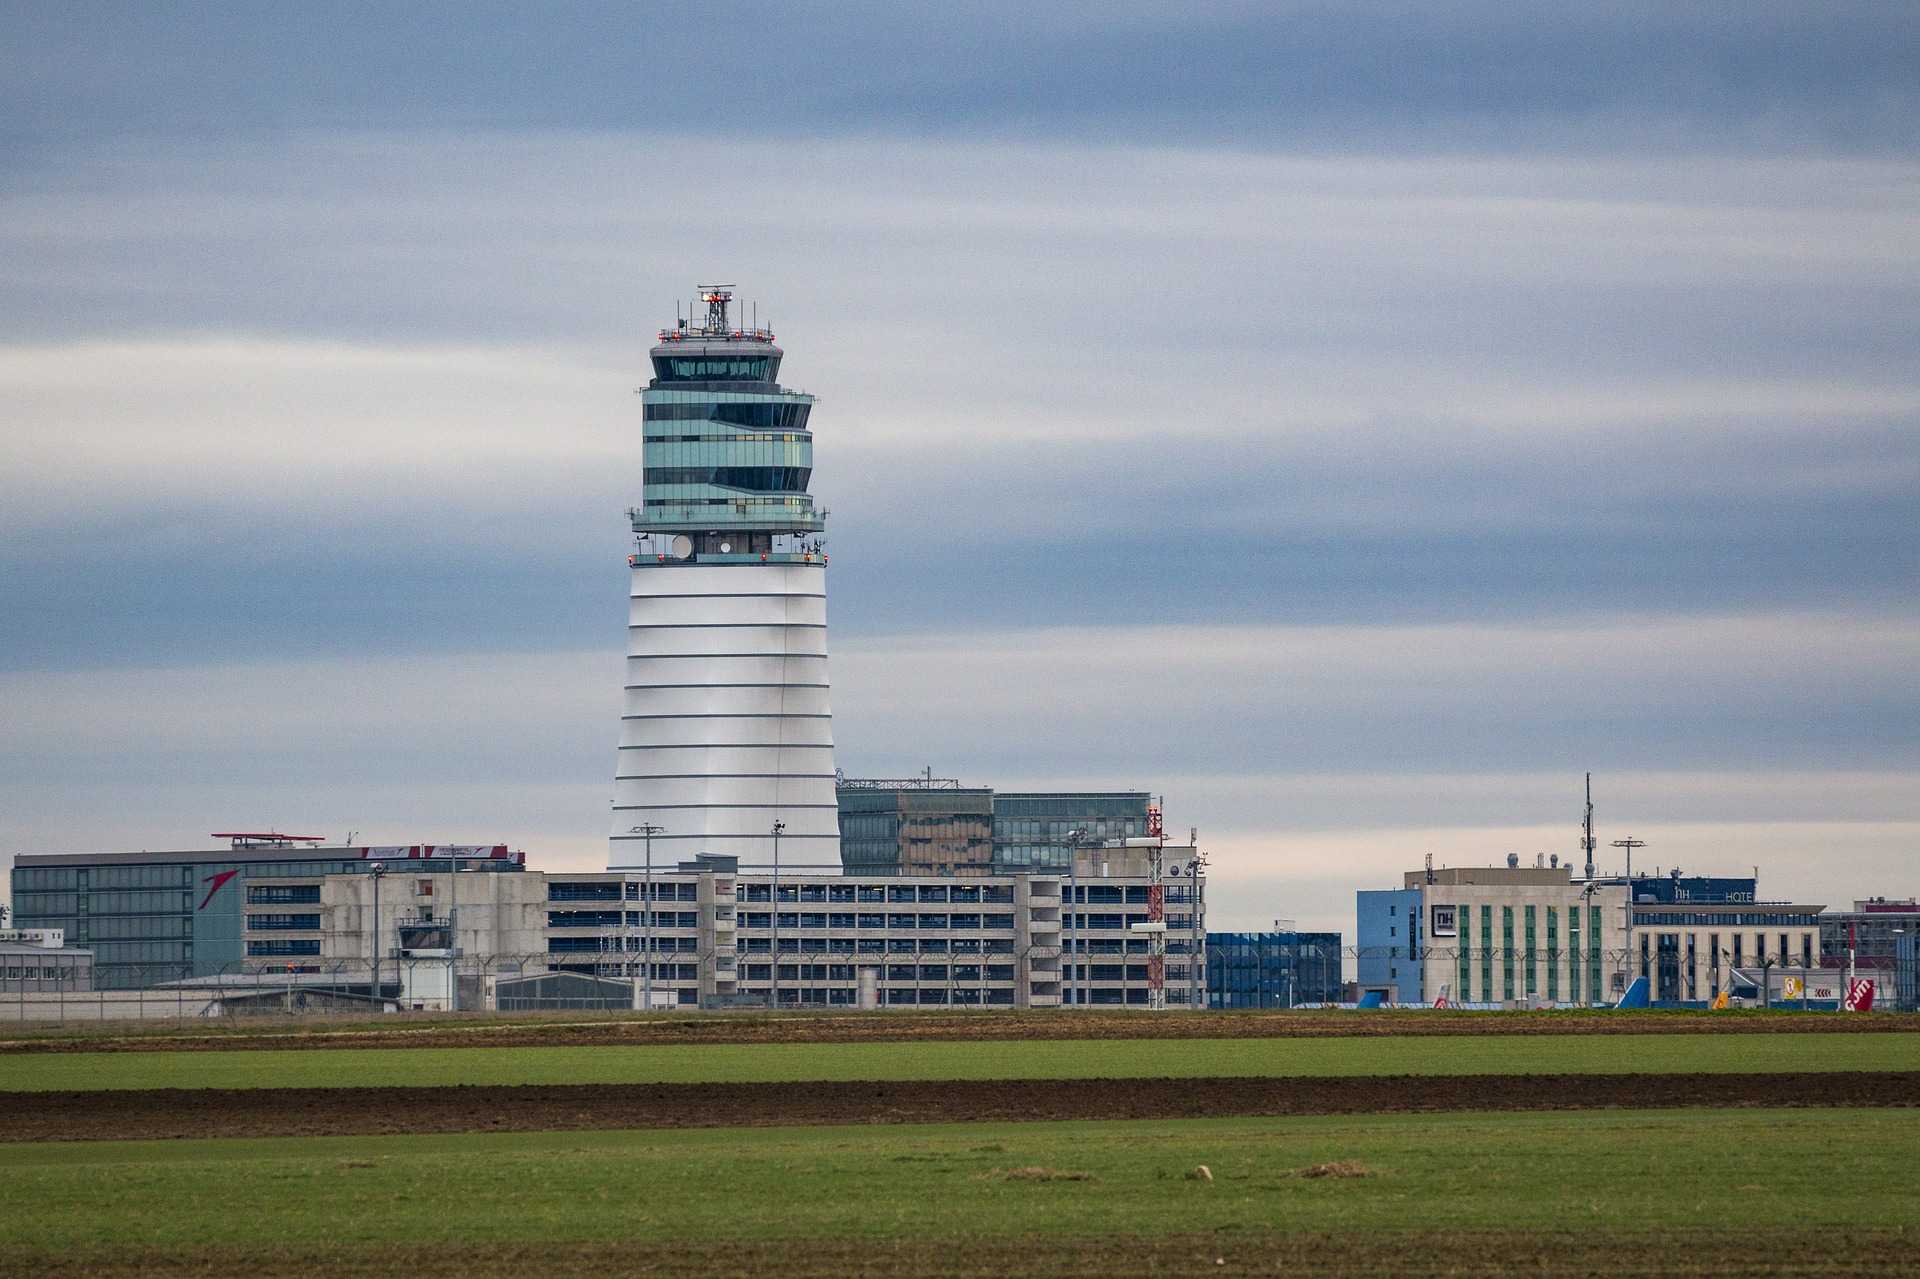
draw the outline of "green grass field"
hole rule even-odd
[[[325,1087],[381,1085],[669,1083],[951,1079],[1538,1073],[1750,1072],[1920,1069],[1920,1034],[1807,1034],[1772,1036],[1658,1035],[1179,1040],[1135,1040],[713,1045],[23,1054],[0,1055],[0,1091],[34,1091],[63,1089]]]
[[[1920,1229],[1908,1157],[1920,1137],[1920,1110],[1678,1111],[1022,1124],[0,1145],[0,1182],[15,1209],[0,1215],[0,1253],[14,1269],[97,1267],[133,1257],[142,1265],[236,1265],[249,1256],[376,1271],[399,1247],[430,1251],[469,1274],[506,1273],[495,1264],[562,1239],[575,1246],[624,1241],[622,1256],[658,1259],[667,1274],[715,1239],[740,1249],[764,1244],[804,1274],[810,1247],[934,1241],[958,1259],[971,1241],[1023,1247],[1037,1263],[1091,1235],[1133,1239],[1168,1232],[1247,1259],[1291,1231],[1354,1244],[1356,1258],[1395,1233],[1442,1228],[1464,1249],[1479,1231],[1508,1245],[1538,1231],[1643,1240],[1676,1230],[1707,1231],[1735,1246],[1741,1222],[1801,1239]],[[1339,1160],[1363,1176],[1308,1178],[1299,1171]],[[1022,1168],[1074,1175],[1069,1179],[1008,1177]],[[1185,1177],[1198,1164],[1212,1170],[1211,1183]]]

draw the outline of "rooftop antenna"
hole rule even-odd
[[[732,296],[733,285],[729,284],[698,285],[700,299],[708,305],[705,332],[709,335],[725,336],[730,330],[728,311]]]
[[[1429,851],[1425,856],[1425,882],[1430,885],[1435,884],[1435,878],[1432,853]]]
[[[1596,844],[1593,827],[1593,805],[1591,797],[1591,772],[1586,773],[1586,800],[1582,832],[1582,846],[1585,857],[1585,878],[1590,881],[1595,877],[1594,855]]]

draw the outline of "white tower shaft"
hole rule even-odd
[[[838,826],[826,639],[825,568],[818,564],[688,564],[640,562],[632,571],[628,657],[614,811],[614,865],[635,865],[641,834],[632,828],[653,824],[656,856],[733,855],[757,864],[770,860],[772,824],[783,822],[783,857],[794,863],[838,863]]]

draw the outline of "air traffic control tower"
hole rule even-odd
[[[807,492],[812,467],[811,396],[784,389],[777,381],[783,354],[769,329],[739,326],[730,318],[731,286],[701,286],[698,312],[660,332],[643,401],[643,501],[630,511],[633,533],[628,650],[609,868],[638,868],[645,848],[655,868],[704,853],[739,857],[743,863],[839,864],[839,842],[826,641],[824,519]]]

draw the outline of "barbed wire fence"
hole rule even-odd
[[[641,955],[611,945],[606,950],[427,957],[253,957],[196,975],[175,964],[103,965],[87,980],[75,970],[14,953],[0,970],[0,1023],[67,1022],[267,1016],[327,1018],[415,1012],[503,1015],[524,1011],[602,1011],[640,1006]],[[1385,984],[1422,992],[1417,1003],[1445,1002],[1466,1007],[1509,1007],[1529,999],[1584,1005],[1613,1003],[1633,975],[1626,950],[1334,946],[1321,942],[1271,948],[1248,961],[1227,947],[1210,948],[1203,965],[1168,963],[1166,984],[1191,993],[1172,1008],[1225,1006],[1213,997],[1228,989],[1273,990],[1276,999],[1257,1006],[1312,1005],[1349,1003],[1357,985]],[[783,941],[778,954],[780,1009],[851,1008],[861,969],[875,970],[883,987],[905,981],[944,989],[944,1007],[1013,1008],[1012,988],[1019,982],[1064,985],[1063,971],[1076,957],[1063,945],[1030,943],[1013,951],[947,956],[933,979],[922,962],[911,979],[904,969],[929,957],[852,952]],[[775,961],[775,952],[707,947],[704,951],[656,953],[653,981],[657,993],[712,989],[714,980],[765,982]],[[1717,970],[1701,955],[1690,987],[1685,972],[1668,975],[1669,987],[1697,995],[1735,971],[1775,970],[1833,975],[1843,961],[1817,957],[1815,965],[1735,964],[1723,954]],[[535,993],[510,993],[526,979],[557,978]],[[1085,966],[1113,956],[1090,948],[1077,957]],[[1061,1006],[1063,1015],[1114,1004]],[[1501,997],[1472,999],[1462,993],[1491,991]],[[658,1007],[691,1009],[696,1005],[668,1000]],[[1880,974],[1892,997],[1894,974]]]

